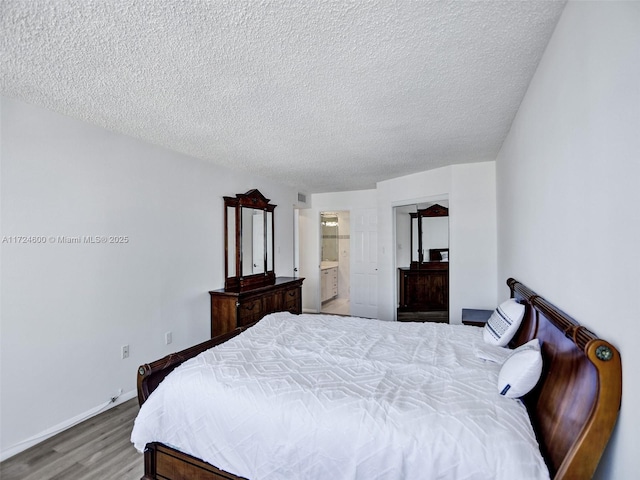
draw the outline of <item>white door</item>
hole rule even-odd
[[[353,316],[377,318],[377,212],[375,208],[370,209],[357,209],[351,211],[351,281],[350,304],[350,314]]]

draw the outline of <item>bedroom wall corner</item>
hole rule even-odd
[[[634,478],[640,470],[640,458],[637,454],[637,433],[640,429],[640,412],[635,407],[640,401],[640,380],[633,369],[640,361],[636,340],[640,334],[636,301],[640,293],[640,219],[637,208],[640,203],[640,61],[640,2],[581,2],[569,1],[566,6],[534,76],[497,159],[498,229],[498,288],[501,293],[508,292],[503,279],[512,275],[566,311],[597,334],[610,341],[620,350],[623,364],[623,399],[617,425],[594,478]]]

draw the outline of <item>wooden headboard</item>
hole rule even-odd
[[[600,338],[543,298],[511,277],[507,282],[511,290],[511,296],[525,305],[525,318],[511,345],[515,347],[537,337],[541,342],[544,366],[540,382],[523,400],[526,405],[539,441],[542,453],[547,462],[552,479],[587,479],[592,478],[615,424],[621,404],[622,388],[621,355],[611,344]]]

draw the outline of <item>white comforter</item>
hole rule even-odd
[[[202,459],[226,471],[254,480],[357,479],[536,479],[549,477],[524,406],[518,401],[500,396],[496,390],[500,364],[484,360],[498,348],[485,344],[480,328],[429,323],[401,323],[343,317],[279,313],[268,316],[243,334],[184,363],[166,378],[141,408],[130,438],[140,452],[148,442],[158,441]]]

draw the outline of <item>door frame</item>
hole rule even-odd
[[[399,293],[399,283],[397,259],[397,234],[396,230],[397,224],[397,208],[400,207],[442,201],[447,201],[449,210],[449,246],[451,242],[451,213],[450,195],[448,193],[422,197],[418,197],[413,199],[399,200],[391,203],[392,211],[392,239],[394,248],[393,257],[394,290],[393,294],[394,304],[394,320],[397,321],[397,316]],[[451,269],[449,265],[449,289],[451,284]],[[449,311],[451,311],[451,297],[449,294]],[[451,255],[450,250],[448,255]]]
[[[351,220],[351,209],[347,208],[331,208],[329,209],[322,209],[318,211],[317,223],[318,227],[318,270],[317,299],[317,311],[318,313],[322,312],[322,273],[321,269],[322,259],[322,213],[336,213],[339,219],[341,213],[346,213],[349,217],[349,235],[351,235],[351,228],[350,224]],[[349,308],[351,308],[351,269],[351,265],[349,265]],[[351,244],[349,250],[349,263],[351,262]],[[338,262],[340,265],[340,249],[338,248]],[[340,268],[337,273],[340,275]],[[338,293],[340,290],[340,285],[338,288]],[[338,237],[338,246],[340,240]],[[340,230],[338,234],[340,236]]]

